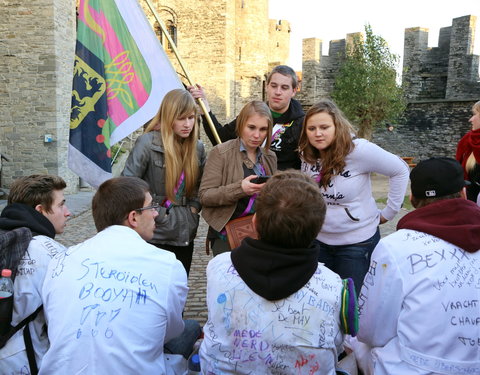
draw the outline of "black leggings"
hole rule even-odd
[[[186,246],[178,246],[163,244],[153,244],[157,247],[174,253],[176,257],[183,265],[185,269],[188,277],[192,261],[193,251],[194,245],[193,241]]]

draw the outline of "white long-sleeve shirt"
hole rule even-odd
[[[14,284],[14,307],[12,315],[12,324],[16,325],[29,316],[42,304],[41,292],[48,265],[53,258],[66,251],[65,247],[51,238],[40,234],[32,239],[17,269],[17,273]],[[0,351],[0,374],[21,374],[30,373],[23,335],[24,329],[21,329],[12,337]],[[37,366],[41,365],[43,357],[49,346],[49,341],[45,331],[45,320],[43,311],[40,311],[36,318],[29,324],[32,343],[34,349]]]
[[[252,291],[241,278],[232,263],[229,252],[217,256],[209,262],[207,269],[207,292],[208,320],[204,328],[205,337],[200,348],[201,368],[202,374],[214,375],[221,374],[282,374],[286,375],[319,374],[331,375],[335,373],[336,359],[342,348],[343,335],[340,328],[340,318],[342,283],[338,275],[320,264],[314,274],[305,286],[286,298],[275,301],[269,301]]]
[[[330,245],[343,245],[356,243],[366,240],[374,235],[380,220],[380,214],[387,220],[393,219],[400,209],[404,199],[409,177],[409,170],[407,164],[399,157],[364,139],[354,139],[354,150],[345,157],[346,165],[343,171],[332,178],[329,185],[326,189],[322,188],[322,193],[327,205],[327,211],[324,224],[316,239]],[[386,207],[380,211],[372,195],[370,173],[378,173],[389,177],[389,189]],[[322,170],[320,161],[314,165],[302,161],[302,171],[308,175],[316,179]]]
[[[133,230],[125,226],[110,226],[85,242],[68,249],[64,258],[50,264],[43,288],[44,307],[51,346],[45,357],[39,374],[165,374],[166,368],[163,351],[164,343],[182,333],[184,326],[182,314],[188,290],[186,272],[173,253],[165,251],[147,243]]]
[[[360,328],[357,338],[371,349],[371,365],[359,353],[369,353],[360,345],[355,349],[366,375],[381,375],[400,374],[404,375],[471,374],[480,374],[480,251],[468,253],[458,247],[432,235],[412,230],[402,229],[381,240],[372,254],[370,269],[365,278],[359,298],[360,316]]]

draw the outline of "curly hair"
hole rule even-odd
[[[322,176],[320,182],[320,186],[326,188],[333,177],[341,172],[345,166],[345,158],[354,149],[353,139],[355,136],[355,132],[351,124],[333,101],[327,99],[323,99],[312,106],[307,112],[304,119],[298,150],[303,160],[311,164],[316,164],[319,160],[321,164]],[[335,127],[335,133],[333,141],[327,149],[320,151],[311,145],[308,139],[307,132],[308,122],[311,117],[319,113],[326,113],[331,116]]]

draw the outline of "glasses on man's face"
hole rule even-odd
[[[144,207],[137,209],[136,209],[133,211],[141,212],[146,210],[159,211],[160,207],[161,207],[160,204],[156,203],[153,204],[149,206]]]

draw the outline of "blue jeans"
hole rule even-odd
[[[380,232],[378,227],[377,230],[372,237],[362,242],[348,245],[329,245],[316,240],[315,243],[319,249],[319,262],[324,263],[326,267],[338,274],[343,279],[352,278],[354,282],[357,295],[358,297],[365,275],[369,268],[371,255],[380,238]]]
[[[181,354],[187,360],[193,350],[193,346],[201,334],[202,330],[199,324],[196,320],[184,320],[185,325],[184,330],[178,337],[172,339],[165,344],[164,345],[164,352],[172,354]]]

